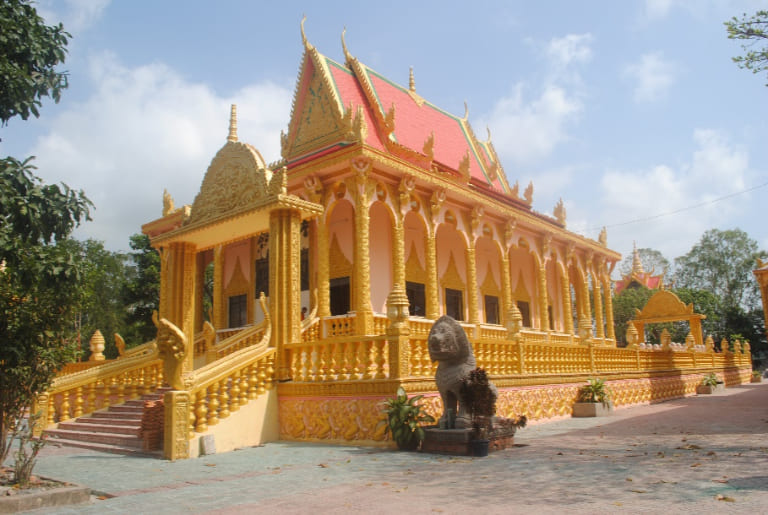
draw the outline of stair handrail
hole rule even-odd
[[[92,381],[103,380],[115,375],[134,370],[160,359],[157,348],[153,341],[151,343],[153,347],[151,351],[146,353],[135,356],[126,357],[108,362],[101,365],[55,378],[48,390],[48,394],[55,393],[60,390],[84,385]]]
[[[246,328],[226,338],[215,344],[212,350],[215,354],[217,361],[233,352],[231,349],[238,346],[244,340],[262,333],[267,336],[267,342],[271,333],[271,319],[266,301],[266,297],[262,293],[259,300],[264,316],[264,320],[258,324]],[[260,345],[264,338],[263,336],[256,345]],[[207,365],[198,370],[206,369]],[[208,365],[216,362],[214,361]]]

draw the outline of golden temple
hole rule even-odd
[[[498,414],[536,419],[569,415],[579,386],[589,376],[609,380],[618,406],[692,394],[704,373],[716,372],[730,385],[750,380],[751,360],[744,348],[724,353],[693,349],[617,348],[613,320],[611,272],[621,256],[607,247],[605,229],[595,241],[569,231],[562,199],[549,214],[533,210],[534,185],[510,184],[491,140],[478,140],[467,118],[444,111],[418,95],[412,70],[408,86],[397,85],[351,55],[342,36],[343,63],[322,55],[306,38],[302,21],[303,53],[287,131],[281,135],[281,160],[268,165],[256,148],[238,139],[236,108],[232,107],[227,140],[211,162],[193,204],[177,208],[166,194],[162,217],[142,226],[162,258],[157,340],[121,353],[120,358],[65,371],[39,401],[49,426],[152,392],[166,383],[163,454],[172,460],[199,455],[201,438],[214,435],[218,451],[280,439],[385,444],[384,429],[377,430],[381,402],[402,386],[410,393],[423,393],[428,412],[440,411],[426,339],[433,321],[445,313],[460,321],[469,336],[477,360],[499,387]],[[207,269],[213,276],[212,310],[206,313],[203,284]],[[703,341],[699,325],[696,344]]]

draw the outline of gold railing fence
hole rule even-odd
[[[383,379],[388,377],[388,364],[386,336],[358,338],[340,338],[306,343],[302,342],[284,346],[290,368],[290,374],[294,381],[315,382],[346,380],[360,380]]]
[[[232,341],[225,348],[230,349],[237,349],[195,371],[184,379],[190,383],[188,390],[192,407],[189,419],[189,439],[193,438],[195,433],[205,432],[210,426],[214,426],[244,405],[260,396],[272,387],[274,379],[276,349],[268,346],[271,335],[271,323],[267,317],[258,332],[255,328],[234,336],[239,341]],[[253,341],[259,335],[259,341]]]
[[[472,342],[477,365],[496,377],[523,375],[586,375],[640,373],[747,366],[751,364],[749,353],[737,346],[736,352],[718,353],[699,349],[617,348],[614,341],[606,338],[594,338],[590,344],[582,344],[575,335],[554,332],[520,331],[519,343],[509,339],[506,329],[499,326],[462,324]],[[372,337],[338,336],[315,339],[314,325],[304,327],[301,343],[285,345],[292,381],[300,382],[352,381],[378,379],[390,379],[389,345],[386,334]],[[417,317],[409,319],[410,334],[405,343],[408,347],[408,375],[397,379],[434,377],[437,366],[429,357],[427,337],[433,321]],[[346,334],[354,328],[354,315],[325,318],[319,323],[331,334]],[[472,334],[479,334],[479,338],[472,338]]]
[[[101,409],[153,392],[163,384],[163,364],[153,343],[151,352],[141,352],[136,355],[103,362],[98,366],[57,377],[47,391],[39,396],[33,408],[34,412],[42,411],[42,423],[37,427],[39,432],[57,423],[80,417]]]

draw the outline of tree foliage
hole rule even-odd
[[[741,68],[749,70],[756,74],[768,70],[768,10],[761,10],[750,16],[744,13],[741,18],[734,17],[725,23],[729,39],[741,40],[745,55],[733,57],[733,61]]]
[[[766,256],[766,252],[758,250],[758,244],[740,229],[726,230],[712,229],[705,232],[699,242],[685,255],[675,259],[676,266],[675,283],[677,287],[710,291],[719,298],[725,307],[740,307],[749,310],[757,306],[759,299],[759,290],[752,273],[757,258]]]
[[[614,324],[617,341],[626,345],[626,333],[629,321],[635,317],[636,309],[642,310],[652,295],[658,291],[649,289],[644,287],[638,288],[628,288],[623,290],[613,298]]]
[[[68,85],[66,72],[57,71],[56,67],[64,62],[66,55],[66,46],[71,35],[66,32],[61,24],[54,26],[47,26],[29,0],[4,0],[0,5],[0,124],[5,125],[9,119],[17,115],[26,120],[32,115],[38,118],[42,97],[50,96],[56,102],[60,100],[61,93]]]
[[[122,301],[127,308],[126,333],[123,335],[128,343],[143,343],[154,338],[157,330],[152,321],[152,312],[159,309],[160,263],[160,257],[156,250],[151,247],[149,237],[143,234],[135,234],[130,237],[130,246],[133,252],[129,254],[131,264],[126,271],[126,278],[123,288]]]
[[[74,314],[82,292],[79,287],[80,273],[76,260],[66,245],[61,243],[74,227],[89,216],[90,203],[84,195],[54,186],[46,186],[33,174],[29,160],[22,163],[12,158],[0,159],[0,205],[3,211],[0,220],[0,255],[5,263],[0,272],[0,387],[0,463],[6,457],[9,446],[8,436],[15,422],[32,402],[35,395],[45,389],[63,364],[74,358],[77,348],[73,330]]]

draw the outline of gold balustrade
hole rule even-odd
[[[271,329],[268,325],[259,343],[247,346],[197,370],[184,379],[190,383],[188,390],[192,404],[189,417],[188,438],[193,438],[196,433],[205,432],[208,427],[216,425],[221,420],[226,418],[246,404],[272,388],[274,382],[276,349],[268,346]]]
[[[292,381],[303,382],[348,381],[379,379],[387,379],[389,370],[386,336],[358,338],[339,338],[331,340],[285,345]]]
[[[216,360],[252,345],[258,344],[262,341],[267,328],[269,324],[269,320],[265,320],[256,325],[248,327],[244,329],[240,328],[225,339],[219,340],[212,350],[213,354],[212,360]]]
[[[355,314],[348,314],[346,315],[341,315],[322,318],[323,331],[322,329],[321,338],[330,338],[348,336],[353,336],[355,331]]]
[[[33,408],[34,412],[42,411],[42,422],[36,430],[37,434],[59,422],[89,414],[97,410],[109,407],[154,391],[161,386],[163,381],[162,362],[155,347],[151,352],[104,362],[99,365],[74,373],[58,376],[47,391],[39,396]]]

